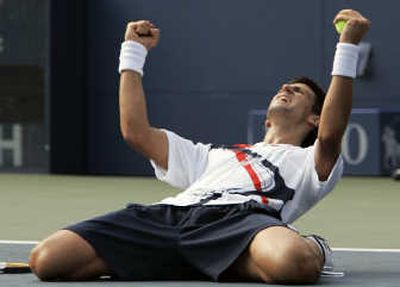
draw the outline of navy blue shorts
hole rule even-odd
[[[216,281],[221,280],[220,276],[240,255],[247,247],[256,233],[263,229],[271,226],[284,225],[279,218],[279,214],[272,209],[254,201],[250,201],[242,204],[210,206],[194,206],[148,205],[130,204],[124,209],[91,219],[65,228],[76,233],[89,242],[111,270],[115,279],[122,280],[212,280]]]

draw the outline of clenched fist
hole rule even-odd
[[[160,37],[160,30],[153,24],[150,21],[144,20],[137,21],[128,23],[125,34],[125,41],[129,40],[138,42],[146,47],[147,50],[149,50],[157,45]]]
[[[361,40],[368,30],[370,23],[370,21],[359,13],[358,11],[350,9],[344,9],[339,12],[334,19],[333,24],[335,24],[339,21],[343,20],[346,21],[346,25],[344,29],[340,35],[340,42],[347,43],[358,44]]]

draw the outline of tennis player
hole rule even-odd
[[[341,177],[343,164],[340,152],[341,140],[347,125],[352,103],[352,89],[359,51],[357,45],[369,28],[369,21],[355,10],[341,10],[335,18],[334,23],[340,20],[347,21],[336,49],[330,86],[326,95],[313,81],[307,78],[296,79],[281,86],[270,102],[265,123],[267,130],[264,140],[254,145],[219,146],[192,142],[171,131],[150,126],[147,116],[145,97],[142,85],[143,66],[148,51],[158,44],[160,30],[147,20],[128,23],[120,57],[120,120],[122,135],[130,146],[150,159],[157,178],[183,190],[177,195],[151,205],[129,204],[126,208],[67,227],[53,234],[32,250],[30,265],[34,273],[42,280],[87,280],[107,275],[120,280],[184,280],[251,281],[291,284],[316,282],[323,268],[331,265],[331,253],[325,240],[315,235],[302,236],[289,225],[330,192]]]

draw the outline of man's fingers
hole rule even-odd
[[[140,20],[136,21],[130,22],[129,21],[128,26],[136,27],[137,26],[145,25],[149,25],[149,26],[151,25],[150,21],[146,20]]]
[[[339,21],[348,21],[351,19],[358,19],[370,22],[369,21],[357,11],[350,9],[343,9],[345,10],[341,10],[336,16],[333,21],[333,24],[335,24]]]
[[[151,34],[151,30],[154,29],[156,29],[156,26],[152,23],[150,21],[144,20],[139,20],[141,21],[131,22],[128,25],[128,29],[132,29],[137,35],[145,36],[149,36]]]
[[[152,25],[149,21],[145,20],[139,20],[141,21],[137,21],[128,23],[127,28],[127,30],[131,30],[138,35],[145,35],[149,34],[150,29],[152,26]]]
[[[136,26],[135,30],[138,35],[147,36],[150,34],[150,25],[146,24],[144,24]]]
[[[151,27],[150,32],[151,35],[156,37],[157,38],[158,38],[160,34],[160,30],[157,28],[152,28]]]
[[[129,38],[133,38],[134,39],[140,36],[144,35],[148,35],[152,26],[152,25],[149,21],[145,20],[141,20],[139,21],[129,22],[127,25],[126,32],[126,36],[129,36]]]
[[[144,45],[148,49],[152,48],[156,46],[158,42],[160,34],[160,31],[154,24],[147,20],[141,20],[128,23],[127,28],[125,35],[125,40],[131,40],[136,41]]]
[[[369,29],[370,21],[357,11],[349,9],[345,9],[340,11],[333,20],[333,24],[336,25],[340,21],[345,21],[346,23],[345,27],[340,32],[340,42],[345,42],[349,43],[358,44],[364,36]]]
[[[151,34],[151,38],[152,42],[151,40],[150,46],[151,48],[156,46],[158,43],[160,36],[160,30],[157,28],[151,28],[150,32]]]
[[[344,21],[349,22],[347,21],[353,20],[362,22],[367,23],[368,23],[369,25],[370,21],[364,17],[356,17],[358,18],[352,17],[342,16],[338,16],[333,20],[333,24],[335,24],[340,21]]]

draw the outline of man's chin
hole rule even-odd
[[[283,114],[287,114],[292,112],[292,109],[286,104],[276,104],[278,105],[273,105],[269,107],[268,112],[268,114],[274,113]]]

